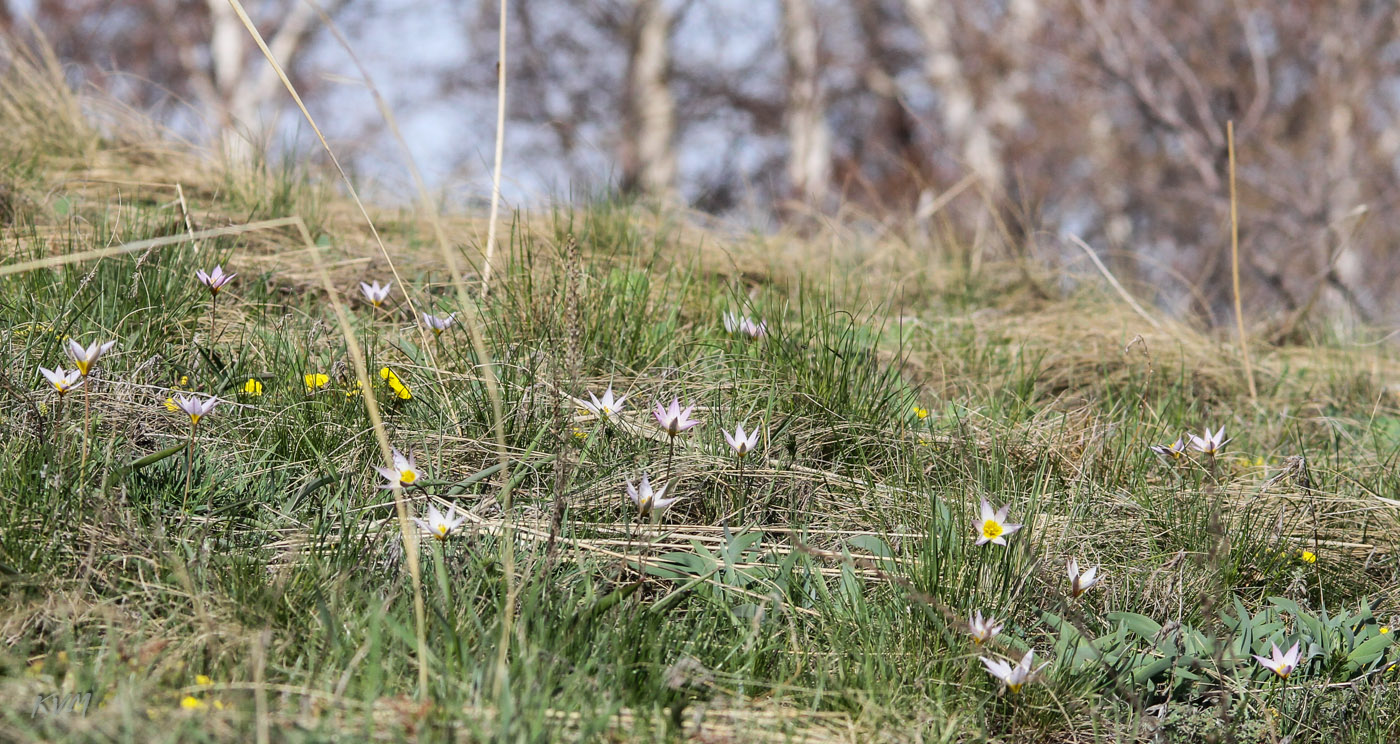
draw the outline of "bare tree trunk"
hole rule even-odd
[[[672,16],[660,0],[636,0],[628,68],[621,158],[623,191],[638,191],[667,198],[672,195],[676,177],[676,159],[674,143],[676,125],[675,102],[668,86],[670,71],[668,47]]]
[[[252,149],[246,133],[237,131],[241,123],[235,115],[229,93],[239,88],[245,77],[245,64],[249,42],[247,32],[227,0],[207,0],[211,27],[209,47],[209,62],[210,72],[207,83],[202,87],[218,117],[217,122],[221,152],[231,165],[245,165],[251,161]]]
[[[783,0],[783,43],[788,69],[788,94],[786,122],[790,151],[787,169],[790,185],[795,195],[808,204],[816,205],[822,202],[829,187],[831,167],[831,136],[825,117],[825,101],[820,86],[818,60],[819,43],[816,22],[809,0]]]
[[[963,68],[953,41],[951,5],[945,0],[905,0],[910,19],[920,34],[927,48],[925,70],[930,82],[939,94],[941,104],[940,109],[944,132],[965,163],[988,190],[996,191],[1000,189],[1003,177],[1003,166],[999,143],[985,120],[979,114],[975,94]]]
[[[205,102],[217,111],[221,143],[225,157],[233,164],[248,164],[255,151],[262,146],[276,120],[262,120],[270,104],[283,90],[282,82],[271,65],[265,60],[228,0],[206,0],[210,15],[209,72],[207,77],[195,86],[211,99]],[[315,9],[306,0],[286,0],[287,10],[279,15],[281,20],[276,31],[266,41],[273,56],[285,70],[304,49],[316,19]],[[334,15],[347,0],[332,0],[324,4],[326,13]]]

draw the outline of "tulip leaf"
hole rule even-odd
[[[759,530],[749,532],[739,533],[730,536],[723,552],[726,563],[731,564],[741,562],[745,554],[763,537],[764,533]]]
[[[1251,615],[1238,596],[1232,597],[1238,619],[1237,633],[1247,636],[1251,633],[1252,623]]]
[[[731,612],[734,616],[739,618],[750,619],[759,615],[761,608],[757,603],[744,603],[733,608]]]
[[[846,562],[842,564],[840,582],[840,587],[850,607],[854,609],[863,606],[864,600],[862,593],[862,582],[857,579],[855,572],[850,563]]]
[[[1171,668],[1174,664],[1174,660],[1170,658],[1160,658],[1138,666],[1133,672],[1133,678],[1135,682],[1140,684],[1147,681]]]
[[[667,578],[687,578],[709,572],[713,572],[716,568],[714,561],[692,553],[684,552],[674,552],[660,555],[655,561],[646,563],[646,572]]]
[[[893,558],[893,552],[889,545],[882,539],[873,535],[858,535],[848,539],[845,543],[853,549],[869,553],[880,558]]]
[[[185,450],[188,444],[184,442],[178,444],[140,458],[128,463],[124,466],[124,470],[133,471],[155,463],[175,455]]]
[[[1383,655],[1385,651],[1394,641],[1395,633],[1379,634],[1365,641],[1352,650],[1346,658],[1346,667],[1349,672],[1354,672],[1361,668],[1373,663]]]
[[[698,575],[683,585],[675,589],[651,605],[648,611],[654,614],[663,614],[682,597],[695,587],[712,577],[718,569],[716,568]],[[647,569],[649,573],[662,574],[652,571],[653,567],[649,565]]]
[[[1107,619],[1111,622],[1121,623],[1130,631],[1142,638],[1149,639],[1154,637],[1161,632],[1162,626],[1151,618],[1141,614],[1128,612],[1112,612],[1107,614]]]
[[[617,605],[636,591],[641,586],[640,582],[633,582],[616,589],[579,611],[574,620],[575,624],[586,625],[596,617]]]
[[[299,502],[324,487],[337,481],[342,477],[342,473],[334,473],[317,479],[307,484],[299,493],[296,500]]]
[[[1301,608],[1295,601],[1281,597],[1270,597],[1269,602],[1281,612],[1300,617],[1305,614]]]

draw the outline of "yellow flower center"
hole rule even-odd
[[[990,540],[998,537],[1003,534],[1004,530],[1002,526],[994,520],[988,520],[984,521],[982,528],[982,532],[983,536]]]
[[[201,418],[201,414],[189,414],[192,422],[192,427],[198,424]]]
[[[81,360],[75,360],[75,364],[82,376],[87,376],[91,363],[92,362]]]
[[[610,415],[611,411],[610,407],[606,406],[603,406],[601,410],[604,415]]]
[[[406,469],[401,471],[400,478],[401,484],[408,485],[416,481],[418,475],[413,469]]]
[[[1023,685],[1022,683],[1008,683],[1007,688],[1013,693],[1018,693]]]
[[[53,382],[54,386],[60,395],[67,392],[68,386],[62,381],[57,382]]]
[[[437,531],[440,538],[446,536],[448,529],[446,524],[438,524]]]

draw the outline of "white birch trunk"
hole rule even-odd
[[[665,197],[672,195],[677,170],[674,143],[676,124],[675,103],[669,87],[669,41],[671,14],[660,0],[636,0],[631,50],[629,61],[622,149],[623,186],[625,190],[639,190],[648,194]]]
[[[820,84],[818,28],[809,0],[783,0],[783,43],[788,69],[788,95],[786,115],[786,125],[790,149],[787,171],[790,185],[796,197],[809,204],[819,204],[826,195],[830,180],[831,162],[831,135],[825,117],[825,103]]]
[[[929,80],[939,95],[941,103],[940,111],[944,131],[966,165],[990,191],[999,191],[1004,174],[1000,146],[988,123],[979,112],[975,94],[958,57],[952,36],[952,8],[946,0],[906,0],[907,9],[911,20],[924,41],[927,51],[925,69]]]

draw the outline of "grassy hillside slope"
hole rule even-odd
[[[700,227],[687,215],[613,204],[512,215],[488,295],[468,269],[465,303],[428,220],[412,212],[372,211],[383,247],[335,184],[287,167],[236,178],[128,116],[68,94],[51,64],[18,60],[0,91],[0,503],[0,739],[18,741],[834,741],[1394,741],[1400,735],[1397,661],[1400,410],[1392,345],[1254,348],[1257,399],[1250,395],[1236,346],[1165,318],[1136,313],[1110,292],[1066,286],[1028,264],[970,260],[954,249],[831,228],[816,235],[753,236]],[[71,367],[65,344],[116,341],[78,388],[61,397],[38,368]],[[1209,425],[1234,437],[1217,456],[1160,457],[1148,449]],[[481,220],[444,217],[443,232],[460,265],[480,266]],[[680,501],[651,521],[640,520],[624,489],[644,474]],[[1028,648],[1047,667],[1012,692],[978,658],[1020,660]],[[380,439],[415,457],[418,476],[408,488],[385,490]],[[703,423],[671,440],[649,410],[676,397]],[[1006,544],[977,544],[981,501],[1008,508]],[[1298,641],[1303,658],[1286,680],[1250,658]],[[440,541],[415,528],[431,504],[466,519]],[[213,301],[194,275],[217,264],[238,275]],[[191,393],[222,401],[194,427],[175,399]],[[627,401],[611,419],[582,406],[609,386]],[[1102,578],[1076,598],[1065,570],[1070,557]],[[974,611],[1002,622],[1000,634],[980,645],[967,632]],[[736,458],[721,432],[760,430],[756,452]],[[766,322],[761,338],[725,330],[726,311]],[[359,281],[395,282],[382,307],[365,301]],[[418,321],[420,312],[457,315],[440,336]]]

